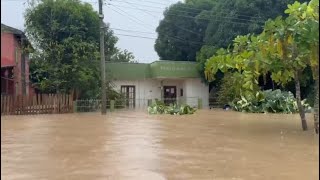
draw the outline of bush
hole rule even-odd
[[[182,105],[180,106],[176,104],[171,104],[168,106],[166,106],[163,102],[156,100],[156,102],[150,106],[148,108],[148,113],[151,114],[167,114],[176,115],[193,114],[196,110],[188,105]]]
[[[229,104],[229,103],[235,99],[235,98],[240,97],[240,91],[238,90],[239,88],[236,79],[232,73],[228,72],[229,73],[225,73],[221,83],[220,88],[217,93],[218,94],[217,99],[218,104],[223,105]]]
[[[290,92],[283,92],[280,90],[268,90],[261,93],[257,93],[255,97],[248,97],[250,98],[241,97],[241,99],[235,99],[231,104],[231,106],[234,110],[242,112],[261,113],[297,113],[298,111],[298,107],[295,99],[293,94]],[[303,100],[302,103],[306,111],[310,111],[311,108],[310,105],[306,103],[306,100]]]

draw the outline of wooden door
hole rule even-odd
[[[164,86],[164,103],[168,105],[170,104],[174,104],[176,103],[176,99],[177,95],[176,86]]]
[[[129,108],[134,108],[135,106],[135,86],[121,86],[121,94],[122,92],[125,96],[125,98],[126,106]]]

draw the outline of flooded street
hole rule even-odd
[[[106,116],[95,113],[56,115],[6,116],[1,119],[1,178],[8,180],[108,180],[165,180],[190,180],[314,180],[319,179],[319,148],[318,137],[312,133],[313,124],[311,114],[307,114],[309,128],[309,132],[302,132],[298,115],[248,114],[215,110],[202,110],[193,115],[177,116],[165,115],[157,116],[138,111],[118,112],[110,113]]]

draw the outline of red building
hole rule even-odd
[[[28,54],[23,51],[23,47],[27,47],[25,45],[29,44],[24,33],[17,29],[1,24],[1,94],[12,95],[27,95],[34,92],[32,88],[31,89],[31,84],[29,80],[29,63]]]

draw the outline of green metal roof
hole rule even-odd
[[[150,64],[140,63],[125,63],[107,62],[106,65],[107,75],[113,80],[133,80],[153,78],[169,78],[167,79],[174,78],[200,78],[200,75],[196,67],[196,62],[176,61],[156,61]]]
[[[148,78],[150,77],[150,73],[149,64],[128,63],[117,63],[107,62],[106,65],[106,73],[108,77],[114,80],[128,80],[143,79]]]

